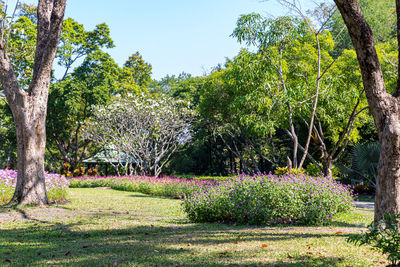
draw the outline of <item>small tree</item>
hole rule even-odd
[[[138,173],[142,175],[152,173],[157,177],[174,152],[176,152],[180,145],[190,140],[191,111],[184,103],[165,96],[160,97],[145,95],[138,95],[125,98],[117,97],[111,105],[94,107],[92,120],[87,123],[86,132],[88,137],[106,150],[114,150],[113,156],[117,159],[118,163],[114,165],[117,171],[119,166],[123,167],[126,174]]]

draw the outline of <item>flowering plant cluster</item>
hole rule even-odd
[[[61,201],[66,200],[67,196],[68,196],[69,182],[65,177],[59,174],[54,174],[45,172],[45,178],[47,193],[50,202]],[[0,204],[3,204],[9,201],[12,197],[14,192],[17,179],[17,171],[13,170],[0,170]]]
[[[157,178],[152,176],[113,176],[107,177],[103,176],[93,177],[86,176],[84,177],[69,178],[71,188],[94,187],[111,187],[112,189],[156,195],[176,198],[180,198],[184,194],[188,194],[202,186],[214,185],[218,183],[218,181],[206,179],[189,179],[177,178],[166,176]]]
[[[204,185],[184,196],[182,205],[190,220],[194,222],[220,222],[254,224],[297,224],[316,225],[329,223],[335,214],[348,211],[352,208],[354,195],[348,186],[343,185],[331,178],[305,176],[307,175],[284,175],[280,176],[259,174],[254,176],[240,175],[231,180],[223,181],[216,185]]]

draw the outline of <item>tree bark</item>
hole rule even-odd
[[[400,121],[399,100],[397,91],[391,96],[386,90],[378,57],[375,49],[372,30],[365,20],[357,0],[334,0],[344,20],[350,35],[357,54],[363,80],[363,83],[370,110],[377,128],[379,140],[381,147],[380,157],[377,174],[376,194],[375,203],[375,221],[380,220],[384,213],[400,213]],[[396,0],[397,11],[399,11],[399,5]]]
[[[0,44],[0,79],[6,95],[8,103],[12,111],[17,130],[18,174],[16,188],[14,195],[11,202],[21,204],[37,204],[41,205],[49,203],[46,193],[44,170],[44,157],[46,138],[45,124],[47,109],[48,92],[50,84],[51,70],[56,52],[61,31],[66,2],[66,0],[40,0],[38,4],[37,14],[38,18],[37,33],[37,40],[32,80],[28,90],[24,90],[19,86],[17,78],[6,50],[7,40],[3,40]]]

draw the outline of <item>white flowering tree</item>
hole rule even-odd
[[[152,174],[157,177],[174,152],[176,152],[180,145],[189,141],[191,137],[190,130],[193,113],[186,103],[166,96],[144,95],[139,95],[124,97],[117,96],[111,105],[105,106],[97,106],[93,107],[93,118],[86,124],[86,136],[108,151],[113,150],[113,158],[117,160],[118,164],[113,163],[115,168],[123,167],[126,174],[130,174],[137,173],[143,175],[148,174]]]

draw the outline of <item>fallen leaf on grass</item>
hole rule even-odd
[[[264,248],[267,247],[267,244],[262,244],[263,249]]]

